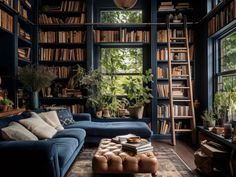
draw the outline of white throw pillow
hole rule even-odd
[[[31,112],[31,117],[26,119],[21,119],[19,122],[22,124],[35,135],[40,139],[44,139],[51,138],[57,133],[57,130],[53,127],[48,124],[37,114],[33,112]]]
[[[43,112],[39,114],[38,115],[46,122],[57,130],[60,131],[60,130],[64,130],[63,126],[61,124],[57,115],[56,111],[50,111],[48,112]]]
[[[32,133],[23,126],[20,124],[16,122],[11,122],[8,127],[3,128],[1,129],[2,133],[2,135],[3,139],[8,140],[38,140],[38,138]]]

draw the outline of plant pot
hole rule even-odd
[[[103,113],[102,109],[101,111],[96,111],[96,117],[98,118],[102,118]]]
[[[110,118],[111,116],[109,110],[110,109],[103,109],[102,113],[104,114],[102,114],[104,118]]]
[[[209,121],[207,121],[203,120],[203,126],[206,130],[207,129],[210,127],[215,127],[216,123],[216,121],[215,120]]]
[[[34,109],[38,109],[39,107],[39,103],[38,92],[36,91],[37,92],[32,92],[31,99],[31,108]]]
[[[130,116],[135,118],[142,119],[143,118],[144,106],[130,106],[128,109],[129,113],[130,111]]]
[[[8,111],[8,107],[10,106],[6,105],[1,105],[1,108],[2,112],[7,112]]]

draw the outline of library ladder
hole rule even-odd
[[[175,23],[170,23],[170,15],[167,18],[167,33],[168,55],[168,63],[169,85],[169,97],[171,125],[172,143],[174,145],[176,145],[176,133],[186,133],[188,132],[192,134],[192,141],[195,145],[196,137],[196,127],[194,106],[193,97],[192,81],[191,70],[190,57],[189,40],[188,35],[187,20],[185,16],[182,22],[177,24]],[[183,69],[179,74],[173,74],[173,68],[177,66]],[[182,81],[184,83],[179,85],[172,82],[176,82],[176,80]],[[176,95],[174,94],[176,90],[181,92],[184,95]],[[178,34],[179,31],[182,31],[182,34]]]

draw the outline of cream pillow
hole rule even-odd
[[[26,119],[21,119],[19,122],[22,124],[35,135],[40,139],[44,139],[51,138],[57,133],[57,130],[53,127],[48,124],[43,120],[41,119],[39,115],[33,112],[31,112],[31,117]]]
[[[8,140],[38,140],[38,138],[23,126],[20,124],[16,122],[11,122],[8,127],[7,127],[1,129],[2,133],[2,135],[3,139]]]
[[[39,114],[38,115],[46,122],[57,130],[60,131],[60,130],[64,130],[63,126],[61,124],[57,115],[56,111],[50,111],[48,112],[43,112]]]

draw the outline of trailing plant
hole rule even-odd
[[[28,91],[34,92],[38,92],[39,91],[43,88],[49,87],[50,86],[52,81],[56,78],[56,75],[52,72],[46,67],[40,65],[34,66],[36,65],[27,65],[27,66],[20,68],[19,69],[18,77],[20,81]]]
[[[151,72],[151,69],[149,69],[141,76],[143,77],[129,77],[127,83],[122,85],[124,90],[131,105],[132,106],[141,106],[145,104],[150,102],[150,101],[153,97],[151,94],[151,89],[146,85],[151,82],[152,82],[152,78],[153,76]]]
[[[82,85],[81,81],[85,75],[86,73],[85,69],[79,65],[77,64],[73,70],[73,75],[68,82],[68,88],[73,89]]]
[[[3,105],[12,107],[14,105],[13,101],[12,101],[9,99],[5,98],[0,100],[0,105]]]

